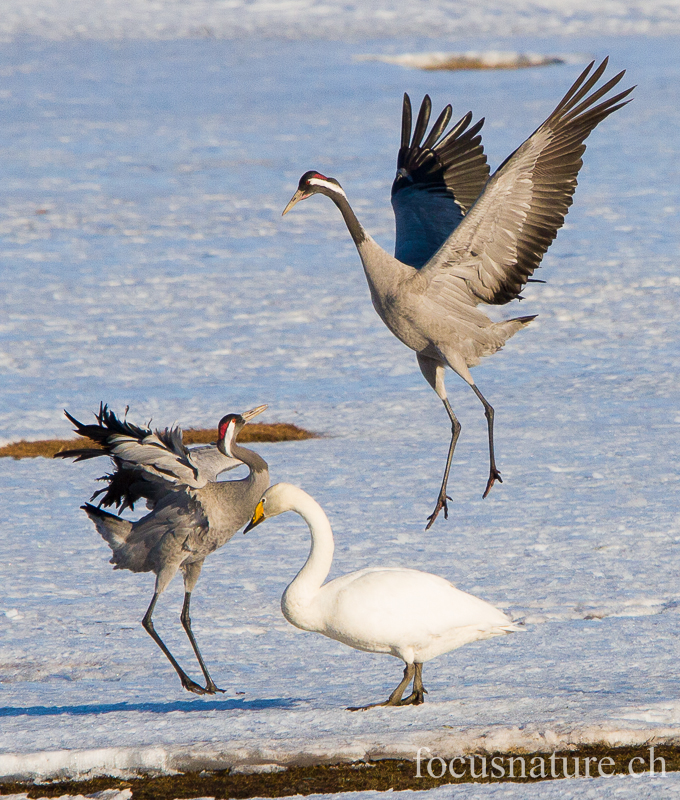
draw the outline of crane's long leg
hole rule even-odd
[[[401,700],[404,692],[416,673],[417,665],[413,664],[406,664],[404,671],[404,675],[400,683],[387,700],[379,703],[371,704],[361,707],[350,707],[346,710],[355,711],[362,710],[362,711],[377,707],[397,706],[406,704]]]
[[[486,488],[483,494],[483,498],[486,498],[495,482],[497,480],[502,483],[501,475],[496,466],[494,450],[493,435],[494,409],[488,402],[474,383],[470,385],[484,406],[487,421],[490,459],[490,473]]]
[[[400,702],[400,705],[418,705],[424,703],[424,696],[427,692],[422,683],[422,663],[415,663],[415,673],[413,681],[413,689],[411,694]]]
[[[444,474],[438,498],[433,512],[428,518],[427,530],[432,526],[439,513],[443,508],[446,519],[448,518],[447,493],[447,484],[453,456],[457,441],[461,430],[461,426],[447,398],[444,376],[445,372],[445,366],[442,362],[417,352],[417,360],[422,374],[443,402],[452,425],[452,435]]]
[[[433,512],[428,518],[427,530],[431,527],[442,508],[445,516],[448,520],[448,510],[447,499],[451,499],[447,494],[447,485],[454,452],[461,430],[461,426],[447,398],[444,396],[443,401],[451,422],[452,428],[452,436],[449,448],[446,465],[438,498]]]
[[[224,693],[225,690],[217,688],[212,679],[204,662],[191,628],[190,607],[191,592],[186,591],[181,616],[181,621],[187,635],[191,644],[204,676],[206,683],[204,692],[208,694],[214,694],[218,692]]]
[[[142,624],[145,629],[151,636],[166,656],[174,668],[178,675],[184,688],[197,694],[207,694],[209,692],[191,679],[180,666],[162,640],[155,630],[152,619],[152,615],[159,596],[161,592],[155,592],[151,602],[143,619]]]

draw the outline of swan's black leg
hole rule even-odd
[[[385,701],[361,707],[351,707],[347,709],[351,711],[364,710],[377,707],[397,706],[406,704],[402,700],[403,693],[413,678],[416,671],[417,665],[411,664],[406,664],[404,671],[404,676],[400,683],[392,693],[386,702]]]

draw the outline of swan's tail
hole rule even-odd
[[[516,623],[512,623],[507,625],[499,626],[497,629],[501,634],[505,634],[517,632],[526,632],[526,628],[523,623]]]

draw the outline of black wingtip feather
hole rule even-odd
[[[427,93],[423,99],[416,123],[415,129],[411,143],[410,148],[419,147],[427,127],[431,112],[431,100]]]
[[[408,147],[410,142],[412,126],[412,109],[410,99],[407,93],[404,93],[402,113],[401,148]]]
[[[441,113],[436,121],[422,146],[425,149],[430,149],[438,140],[448,124],[452,116],[452,107],[449,103]]]

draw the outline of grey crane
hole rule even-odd
[[[490,180],[478,133],[482,120],[469,129],[470,113],[443,136],[452,112],[446,108],[423,143],[431,106],[428,96],[423,103],[411,141],[411,103],[404,97],[401,145],[392,195],[396,221],[395,258],[382,249],[361,226],[338,181],[315,171],[305,172],[283,215],[300,201],[320,192],[330,198],[339,209],[358,250],[367,279],[374,308],[391,332],[415,352],[422,374],[444,404],[451,423],[452,432],[444,474],[436,504],[426,527],[430,528],[442,508],[447,518],[447,485],[452,459],[461,428],[446,395],[444,370],[447,365],[469,384],[483,405],[487,421],[490,467],[484,498],[501,475],[495,463],[493,436],[494,410],[474,382],[469,370],[485,356],[495,353],[515,333],[531,322],[536,316],[524,316],[494,324],[478,307],[480,303],[504,304],[517,299],[561,227],[573,197],[585,147],[584,141],[599,122],[631,100],[624,100],[634,87],[598,102],[620,82],[625,70],[595,89],[607,66],[607,57],[596,69],[591,61],[544,123],[502,163]]]
[[[141,623],[164,653],[176,671],[184,688],[197,694],[215,694],[218,690],[208,671],[191,628],[190,600],[206,556],[226,543],[248,522],[269,482],[267,463],[256,453],[235,443],[236,436],[247,422],[267,408],[264,404],[242,414],[228,414],[219,421],[217,445],[190,449],[183,444],[181,428],[175,427],[161,431],[136,426],[118,418],[102,403],[95,426],[83,424],[66,412],[67,417],[76,425],[76,432],[97,442],[100,446],[65,451],[56,455],[81,460],[109,454],[115,466],[114,472],[101,479],[108,482],[108,487],[94,494],[91,500],[103,493],[100,505],[116,505],[120,508],[131,507],[143,497],[152,511],[134,523],[88,503],[82,507],[113,552],[111,561],[116,569],[156,573],[154,595]],[[198,684],[187,675],[155,630],[152,617],[158,599],[178,571],[183,572],[185,595],[180,619],[205,678],[205,687]],[[219,482],[216,475],[241,464],[249,466],[249,475],[241,480]]]
[[[220,474],[241,466],[243,462],[227,455],[222,442],[188,448],[184,445],[182,430],[175,427],[161,431],[140,427],[127,421],[127,407],[122,421],[102,402],[95,416],[97,423],[88,425],[80,422],[68,412],[64,412],[78,434],[97,443],[97,448],[92,446],[61,451],[55,454],[55,458],[73,458],[76,462],[102,456],[110,456],[115,466],[115,471],[99,479],[108,485],[91,495],[91,501],[103,494],[97,505],[107,507],[115,505],[121,513],[127,508],[134,509],[134,504],[141,499],[145,499],[147,508],[152,509],[158,500],[172,490],[172,484],[182,485],[185,481],[203,485],[215,481]],[[111,447],[115,443],[115,453]]]

